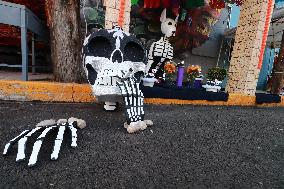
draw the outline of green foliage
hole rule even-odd
[[[220,81],[223,81],[225,78],[227,74],[227,73],[226,69],[221,68],[217,67],[213,68],[211,68],[208,70],[207,77],[208,80],[213,81],[216,79]]]
[[[92,10],[91,8],[87,14],[87,18],[89,22],[93,23],[97,23],[103,25],[104,25],[105,20],[104,11],[102,9],[98,8],[92,8]]]

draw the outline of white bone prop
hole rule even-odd
[[[53,119],[49,119],[51,120],[46,120],[39,122],[36,126],[36,127],[40,127],[49,126],[56,125],[56,121]]]
[[[130,133],[133,133],[138,131],[141,130],[145,130],[147,127],[152,126],[153,126],[153,121],[149,120],[146,120],[142,121],[143,122],[145,123],[141,123],[141,121],[139,121],[134,123],[129,124],[131,125],[127,124],[127,122],[124,123],[124,128],[128,130],[127,131]]]
[[[17,142],[18,142],[18,150],[16,160],[18,162],[25,159],[26,155],[25,153],[27,140],[34,134],[37,132],[41,132],[40,136],[37,139],[33,146],[32,152],[30,157],[29,160],[28,166],[31,167],[35,165],[37,163],[38,155],[40,151],[43,142],[48,133],[57,128],[59,128],[58,131],[54,146],[54,149],[50,159],[54,160],[58,159],[58,155],[60,151],[61,143],[62,145],[63,138],[66,128],[70,129],[71,133],[72,140],[71,147],[73,148],[77,147],[77,128],[81,128],[81,129],[86,127],[86,123],[84,120],[72,117],[67,120],[68,119],[62,119],[58,120],[56,125],[51,125],[49,124],[56,122],[52,120],[44,120],[37,124],[37,127],[31,130],[26,130],[19,135],[8,142],[5,146],[4,150],[3,155],[7,155],[12,146]]]
[[[105,102],[104,107],[105,110],[110,111],[114,111],[117,107],[116,106],[116,102]]]
[[[59,130],[57,136],[55,140],[55,142],[52,154],[51,155],[51,160],[56,160],[58,159],[58,155],[60,150],[63,139],[64,134],[65,130],[66,122],[65,124],[61,124],[63,125],[59,127]]]
[[[68,126],[71,132],[72,140],[71,147],[75,148],[76,146],[77,148],[77,129],[73,126],[74,122],[69,122],[69,126]]]
[[[4,150],[3,155],[7,155],[8,151],[12,146],[12,145],[25,135],[31,130],[26,130],[21,133],[21,134],[9,141],[10,142],[6,144]]]
[[[74,118],[76,117],[72,117],[68,119],[68,123],[73,125],[74,121],[75,122],[77,123],[77,127],[81,129],[84,129],[86,126],[86,121],[82,119]]]
[[[46,136],[50,131],[56,127],[57,126],[51,126],[53,127],[49,127],[45,129],[42,133],[37,139],[37,140],[34,144],[33,148],[29,161],[28,166],[31,167],[35,165],[37,161],[38,154],[41,148],[42,143]]]
[[[25,153],[26,143],[29,137],[33,135],[36,132],[41,129],[43,128],[40,127],[38,127],[32,130],[28,133],[22,138],[18,141],[18,151],[16,159],[17,163],[19,161],[21,161],[25,159]]]

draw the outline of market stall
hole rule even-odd
[[[32,62],[33,70],[34,72],[35,60],[35,35],[44,39],[46,36],[46,29],[43,23],[28,7],[31,7],[39,16],[42,11],[39,6],[33,6],[37,5],[35,1],[33,2],[29,1],[17,0],[19,1],[13,0],[14,3],[7,2],[3,1],[0,1],[0,45],[9,46],[21,46],[22,61],[22,65],[11,65],[1,62],[0,63],[0,67],[18,67],[22,68],[22,80],[28,80],[28,62],[29,64],[28,57],[29,52],[28,49],[28,43],[31,42],[32,54]],[[38,44],[39,46],[42,44]]]

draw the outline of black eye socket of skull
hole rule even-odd
[[[145,54],[143,47],[142,49],[141,45],[135,42],[132,41],[127,43],[124,49],[124,61],[141,62],[145,61],[144,60],[144,52]]]
[[[92,39],[89,45],[89,51],[96,57],[101,57],[110,58],[110,56],[112,52],[112,47],[110,42],[107,38],[99,36]]]
[[[168,22],[168,25],[172,25],[172,22]]]
[[[93,65],[87,64],[86,66],[88,73],[88,80],[91,85],[94,85],[95,83],[95,81],[97,77],[97,73],[92,66]]]

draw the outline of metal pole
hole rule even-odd
[[[218,57],[216,67],[220,66],[219,65],[219,62],[221,55],[223,45],[224,37],[222,37],[222,40],[220,46]]]
[[[35,69],[35,35],[33,32],[32,37],[32,74],[35,74],[36,70]]]
[[[26,11],[25,9],[21,9],[21,45],[22,63],[22,80],[27,81],[28,81],[28,52],[27,39],[27,35],[26,18]]]

